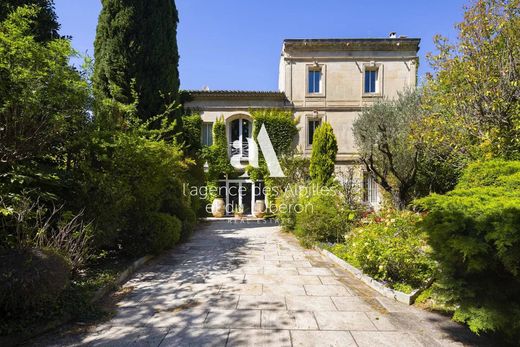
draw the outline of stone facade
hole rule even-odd
[[[415,87],[417,78],[419,39],[403,38],[389,38],[385,39],[289,39],[284,41],[281,56],[279,70],[279,92],[213,91],[190,91],[191,99],[185,106],[200,113],[204,122],[209,125],[222,115],[230,127],[232,121],[238,118],[250,119],[249,110],[253,108],[284,108],[292,110],[299,119],[300,132],[297,141],[298,150],[304,155],[310,155],[313,128],[323,121],[329,122],[332,126],[338,141],[337,171],[356,166],[356,180],[362,181],[362,170],[357,162],[358,158],[352,132],[352,125],[364,106],[383,98],[394,98],[402,89]],[[380,199],[375,185],[365,179],[365,187],[377,191],[366,194],[370,203],[376,207]],[[231,136],[230,129],[227,136]]]

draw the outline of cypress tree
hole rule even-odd
[[[13,12],[17,7],[29,5],[33,5],[39,7],[41,10],[35,19],[33,31],[36,40],[40,42],[49,41],[60,37],[58,32],[60,27],[57,18],[54,7],[54,0],[2,0],[0,3],[0,21],[5,20],[11,12]]]
[[[338,149],[337,145],[337,141],[333,131],[332,126],[327,122],[325,122],[317,128],[313,137],[312,152],[310,162],[310,174],[313,181],[320,185],[327,185],[331,183],[335,168],[335,162]]]
[[[107,98],[125,104],[132,104],[137,96],[137,115],[143,120],[165,112],[165,105],[176,100],[179,87],[178,64],[179,59],[176,35],[177,31],[178,15],[174,0],[102,0],[103,7],[99,18],[95,43],[95,66],[93,80],[96,99],[100,101]]]

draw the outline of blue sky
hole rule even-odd
[[[180,18],[178,37],[180,56],[181,89],[201,89],[204,85],[212,89],[277,90],[278,65],[283,38],[344,38],[387,37],[390,32],[422,39],[420,54],[421,61],[419,75],[423,76],[430,69],[424,56],[435,49],[431,38],[438,33],[453,39],[457,37],[454,25],[462,20],[464,6],[469,0],[406,1],[402,0],[373,0],[369,2],[346,0],[183,0],[176,0]],[[73,36],[73,46],[82,53],[87,52],[92,55],[97,20],[101,7],[100,0],[54,0],[61,25],[62,34]]]

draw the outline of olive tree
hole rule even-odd
[[[420,94],[416,91],[408,90],[399,94],[395,100],[382,100],[364,108],[359,118],[354,122],[353,129],[355,140],[358,147],[362,163],[380,186],[392,196],[393,203],[396,208],[401,210],[405,208],[412,198],[412,194],[417,177],[422,149],[421,142],[411,136],[412,130],[416,122],[421,119]]]

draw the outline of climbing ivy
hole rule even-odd
[[[223,116],[215,121],[213,128],[213,144],[209,147],[203,148],[203,155],[209,166],[207,174],[207,178],[208,182],[215,182],[222,176],[234,173],[234,168],[231,166],[228,155],[228,146],[226,134],[226,126]]]
[[[298,133],[298,126],[299,120],[294,118],[291,111],[275,109],[271,109],[267,110],[251,110],[250,112],[253,118],[253,136],[255,141],[263,124],[265,126],[277,155],[281,155],[289,153],[292,149],[295,137]]]

